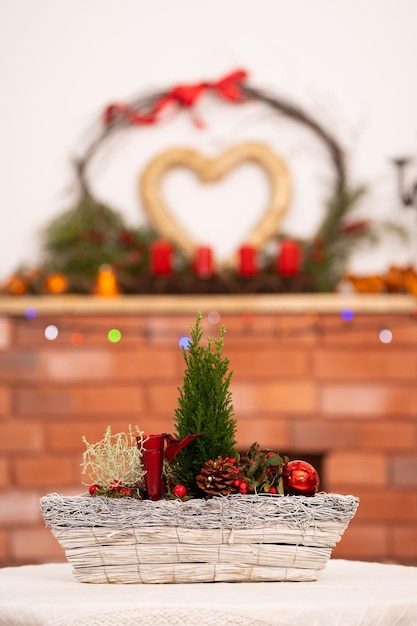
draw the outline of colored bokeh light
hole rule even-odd
[[[255,316],[254,313],[250,312],[246,312],[242,314],[242,320],[243,324],[249,326],[253,324],[255,320]]]
[[[84,337],[81,333],[77,332],[74,332],[71,336],[71,341],[72,345],[77,346],[79,346],[83,344],[84,342]]]
[[[32,306],[29,306],[25,308],[24,315],[26,318],[30,320],[36,318],[37,316],[37,312],[36,308]]]
[[[351,321],[354,317],[354,312],[352,309],[348,308],[344,308],[340,313],[342,320],[347,321]]]
[[[288,337],[290,333],[290,328],[286,325],[282,324],[277,326],[276,331],[277,336],[283,338]]]
[[[381,343],[388,344],[392,342],[392,337],[393,339],[392,332],[388,329],[384,329],[380,331],[379,336]]]
[[[318,314],[316,311],[310,310],[312,311],[308,311],[305,315],[305,320],[306,324],[313,325],[317,323],[318,321]]]
[[[207,318],[209,323],[213,325],[217,325],[220,321],[221,317],[219,313],[216,311],[212,311],[208,313]]]
[[[107,338],[108,336],[108,340],[112,343],[116,343],[120,341],[121,340],[122,334],[120,330],[118,329],[111,329],[108,333]]]
[[[183,336],[179,339],[178,344],[181,349],[188,350],[191,342],[191,338],[187,336]]]
[[[46,339],[51,341],[56,339],[58,336],[59,332],[57,326],[53,325],[48,325],[45,329],[44,333]]]

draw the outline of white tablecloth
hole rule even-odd
[[[220,626],[335,626],[344,625],[367,626],[417,626],[417,567],[410,567],[372,563],[331,560],[317,582],[269,583],[216,583],[165,585],[96,585],[76,582],[72,577],[72,567],[68,564],[50,564],[0,569],[0,624],[27,626],[37,625],[58,626]]]

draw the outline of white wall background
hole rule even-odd
[[[288,98],[306,109],[337,136],[347,155],[350,181],[368,185],[368,193],[358,210],[358,216],[401,223],[411,233],[408,244],[387,233],[377,248],[364,247],[352,257],[351,270],[357,272],[383,271],[389,264],[417,263],[417,210],[404,209],[397,198],[395,172],[389,160],[402,155],[417,157],[417,82],[415,77],[417,0],[195,0],[0,0],[0,181],[1,185],[0,280],[5,278],[20,264],[34,265],[39,259],[42,229],[49,220],[71,205],[75,196],[75,182],[70,159],[83,153],[91,138],[94,125],[107,104],[188,82],[216,79],[237,68],[249,70],[249,84]],[[177,145],[191,146],[213,156],[230,146],[246,140],[267,142],[286,161],[293,179],[294,196],[281,227],[287,232],[307,238],[320,220],[333,171],[323,146],[307,132],[259,105],[230,106],[205,98],[198,106],[198,113],[206,122],[205,130],[196,130],[187,111],[158,126],[131,130],[118,136],[93,162],[90,173],[94,193],[121,211],[132,225],[147,221],[137,193],[137,176],[153,155]],[[268,191],[257,168],[244,167],[218,186],[202,188],[181,172],[170,174],[165,186],[174,212],[197,240],[214,246],[219,257],[228,253],[242,241],[250,224],[263,210]],[[417,181],[417,169],[412,166],[408,172],[409,182]]]

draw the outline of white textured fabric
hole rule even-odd
[[[0,569],[0,624],[26,626],[225,626],[417,626],[417,567],[336,560],[331,560],[317,582],[167,584],[163,585],[101,585],[75,582],[70,564],[51,564]]]

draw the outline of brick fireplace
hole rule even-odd
[[[184,365],[178,339],[187,334],[198,309],[203,311],[205,332],[216,338],[220,325],[226,324],[225,351],[233,369],[232,390],[240,448],[245,449],[254,441],[295,458],[310,459],[319,469],[324,490],[360,496],[359,511],[334,553],[334,557],[417,564],[417,322],[415,300],[407,296],[326,296],[170,297],[127,297],[111,299],[66,297],[4,298],[0,299],[0,564],[11,565],[65,560],[62,552],[41,519],[38,502],[41,495],[51,492],[74,494],[84,491],[80,469],[84,434],[90,442],[100,439],[109,423],[115,433],[136,424],[146,432],[170,432]],[[120,341],[110,343],[107,332],[114,327],[122,332]],[[45,330],[50,324],[59,329],[55,340],[46,339]],[[355,313],[353,320],[344,321],[339,312],[350,307]],[[28,315],[28,306],[35,307],[37,316]]]

